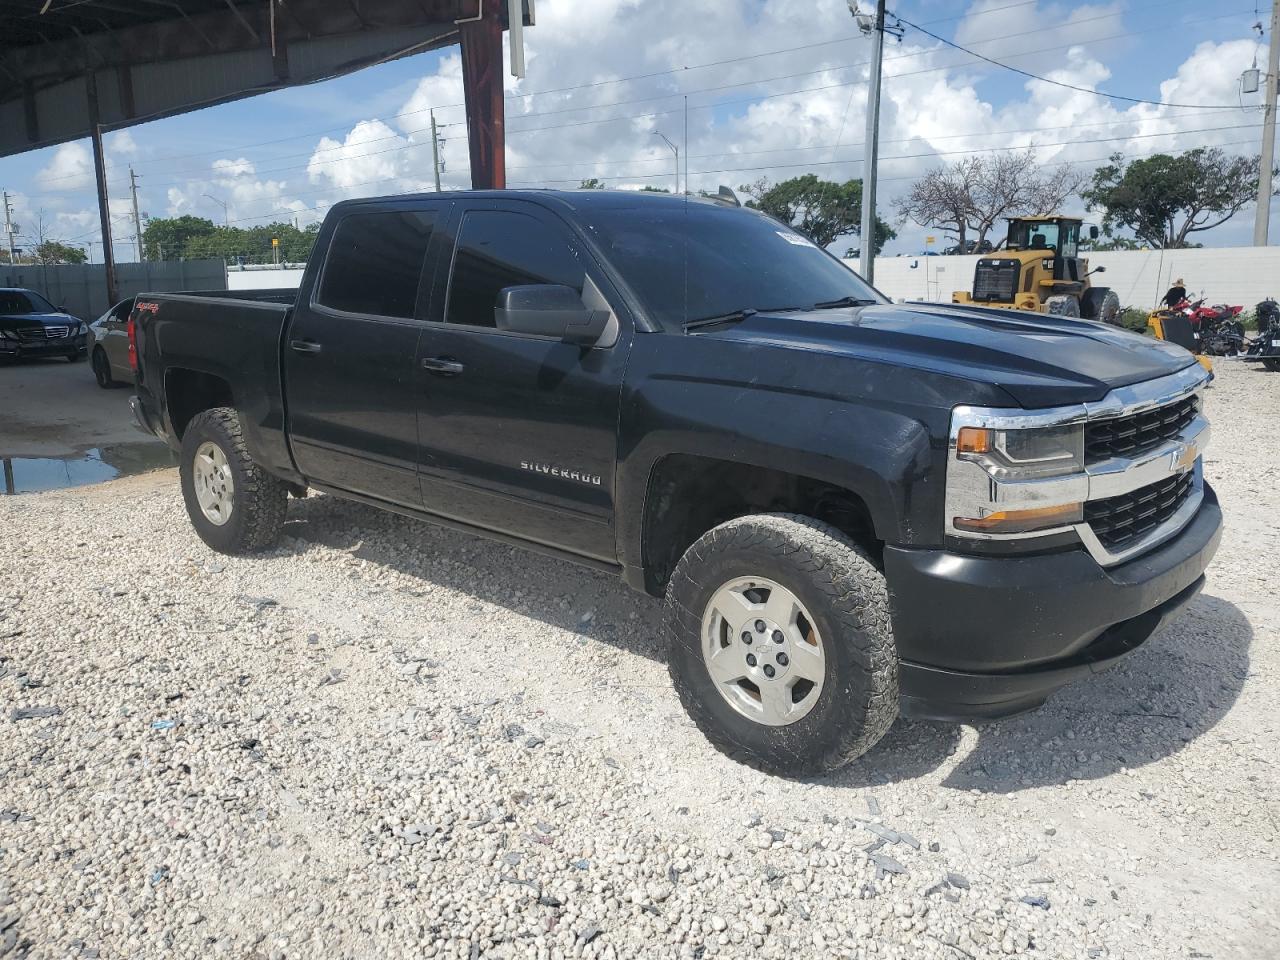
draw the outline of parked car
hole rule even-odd
[[[63,356],[73,362],[84,359],[86,355],[87,327],[82,321],[66,312],[65,307],[52,305],[40,293],[22,288],[0,288],[0,358],[19,359],[35,357]]]
[[[234,554],[269,548],[280,534],[288,495],[313,489],[491,537],[615,574],[666,603],[671,621],[669,668],[682,703],[708,738],[728,754],[782,774],[837,768],[872,747],[899,715],[971,721],[1033,709],[1064,684],[1109,666],[1140,646],[1195,596],[1220,539],[1221,512],[1200,466],[1209,431],[1200,404],[1208,374],[1182,348],[1080,319],[951,305],[891,304],[837,259],[764,213],[691,198],[602,191],[565,193],[512,190],[345,201],[330,209],[293,305],[220,297],[140,293],[134,308],[138,422],[179,451],[181,489],[194,530],[213,549]]]
[[[117,303],[89,326],[91,341],[89,351],[93,372],[99,386],[105,389],[134,381],[129,359],[128,320],[133,308],[134,298],[130,297]]]

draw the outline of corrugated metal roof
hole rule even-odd
[[[284,87],[315,82],[381,62],[456,42],[456,20],[476,15],[478,0],[242,0],[4,0],[0,5],[0,157],[87,136],[91,129],[90,85],[97,87],[98,121],[104,128],[116,128]]]

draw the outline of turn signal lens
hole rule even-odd
[[[1003,534],[1027,532],[1082,522],[1083,515],[1081,503],[1068,504],[1021,510],[997,511],[980,518],[955,517],[953,523],[957,529],[974,532]]]
[[[957,453],[982,454],[990,452],[993,447],[993,431],[985,428],[969,427],[963,427],[958,431],[957,444]]]

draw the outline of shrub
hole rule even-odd
[[[1147,311],[1132,307],[1124,307],[1116,320],[1118,325],[1135,332],[1143,333],[1147,331],[1149,315]]]

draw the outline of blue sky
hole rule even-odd
[[[573,0],[538,0],[538,26],[527,31],[528,75],[510,94],[591,85],[508,101],[508,166],[511,185],[570,186],[597,175],[613,186],[672,185],[672,158],[655,129],[682,143],[681,97],[689,95],[688,181],[694,188],[782,179],[811,170],[833,180],[860,176],[865,98],[867,41],[859,36],[843,0],[598,0],[587,8]],[[970,151],[1035,146],[1038,159],[1088,169],[1114,151],[1133,156],[1214,144],[1232,152],[1257,153],[1261,120],[1257,96],[1240,96],[1238,74],[1266,51],[1251,25],[1271,12],[1244,0],[1211,5],[1195,0],[1138,0],[1080,5],[1025,0],[925,1],[889,5],[900,16],[993,58],[1068,83],[1156,101],[1216,105],[1214,110],[1143,106],[1037,83],[943,46],[914,29],[887,47],[880,196],[885,208],[924,171]],[[469,183],[457,52],[450,47],[321,84],[288,90],[132,128],[108,137],[114,232],[120,260],[133,257],[128,209],[128,164],[139,173],[141,208],[154,217],[190,213],[221,221],[224,211],[207,193],[228,204],[227,218],[244,225],[275,219],[313,220],[342,197],[430,188],[431,169],[426,107],[435,105],[445,139],[446,185]],[[18,221],[29,237],[43,221],[45,235],[75,243],[99,240],[86,142],[0,159],[0,185],[14,195]],[[1201,238],[1214,245],[1247,243],[1253,211]],[[907,222],[889,252],[918,252],[930,230]],[[620,83],[601,82],[662,71],[662,75]]]

